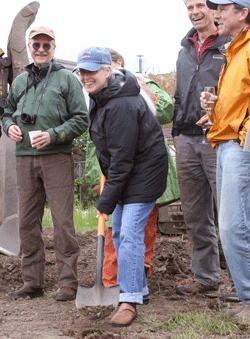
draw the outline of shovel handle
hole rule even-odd
[[[105,217],[103,213],[101,213],[98,219],[98,231],[97,235],[101,235],[104,236],[105,234],[105,221],[106,223]],[[106,178],[102,173],[100,180],[100,194],[102,194],[102,193],[106,179]]]

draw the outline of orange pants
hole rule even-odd
[[[112,286],[117,285],[117,269],[118,271],[116,252],[113,244],[112,237],[112,229],[110,226],[107,230],[105,237],[104,257],[103,270],[103,283],[106,288]],[[150,276],[153,270],[152,259],[154,252],[155,242],[156,240],[157,222],[159,207],[157,203],[154,208],[150,214],[148,221],[145,227],[145,236],[144,240],[146,248],[145,257],[145,262],[144,260],[147,276]]]

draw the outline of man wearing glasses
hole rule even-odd
[[[55,296],[58,301],[74,300],[77,288],[77,261],[79,254],[79,248],[75,233],[73,218],[73,204],[74,200],[73,187],[74,180],[73,163],[71,152],[73,139],[81,135],[87,128],[87,110],[85,100],[79,80],[62,66],[53,60],[56,46],[54,33],[49,27],[39,27],[31,29],[28,46],[30,54],[34,62],[27,66],[22,74],[15,79],[10,89],[4,114],[2,119],[4,132],[16,143],[16,162],[19,205],[19,224],[22,254],[22,271],[23,287],[9,294],[13,299],[42,297],[44,290],[44,278],[45,258],[44,245],[42,237],[42,220],[46,200],[50,206],[54,227],[54,246],[56,254],[58,269],[58,284],[59,288]],[[35,133],[32,139],[30,136],[31,132]]]

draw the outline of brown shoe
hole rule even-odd
[[[176,293],[180,295],[202,294],[206,294],[208,292],[214,291],[218,291],[219,289],[219,284],[211,285],[204,285],[198,282],[195,281],[187,284],[179,285],[176,288]]]
[[[15,291],[10,292],[9,294],[11,298],[15,300],[19,299],[24,298],[30,299],[39,297],[43,296],[44,292],[42,288],[32,287],[34,286],[25,285],[27,286],[23,286],[19,289]]]
[[[136,318],[137,314],[136,309],[127,303],[121,303],[116,313],[110,320],[108,323],[113,326],[118,327],[122,327],[129,326],[133,321]]]
[[[76,296],[76,290],[71,288],[67,286],[61,286],[57,291],[55,296],[55,300],[60,301],[68,301],[75,300]]]

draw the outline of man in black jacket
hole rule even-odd
[[[219,286],[218,281],[220,274],[220,265],[218,245],[215,223],[214,206],[216,199],[216,190],[215,186],[216,176],[216,153],[208,142],[203,143],[202,128],[196,125],[197,121],[205,114],[200,105],[200,94],[206,86],[217,86],[218,79],[221,66],[225,61],[220,48],[227,42],[226,38],[218,36],[217,28],[214,22],[213,11],[208,8],[205,0],[185,0],[190,20],[193,26],[181,43],[182,47],[177,60],[177,84],[175,96],[174,120],[172,134],[175,142],[177,167],[183,213],[188,233],[193,245],[193,251],[191,269],[195,280],[191,283],[177,286],[176,293],[184,295],[217,291]]]

